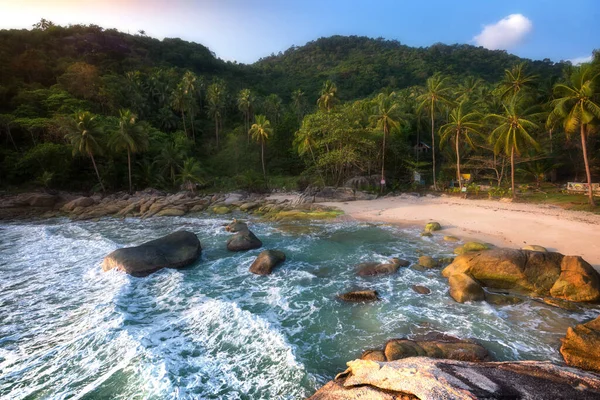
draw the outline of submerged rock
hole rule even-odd
[[[247,230],[242,230],[234,234],[227,242],[227,249],[231,251],[245,251],[262,247],[262,242],[250,230],[246,229]]]
[[[395,272],[401,267],[406,267],[411,264],[408,261],[397,258],[392,258],[389,263],[380,263],[374,262],[362,263],[357,265],[358,272],[356,273],[360,276],[372,276],[386,274],[390,274]]]
[[[367,399],[371,400],[414,399],[442,399],[463,400],[486,399],[527,399],[546,400],[569,399],[588,400],[600,398],[600,379],[598,375],[541,361],[495,362],[482,362],[476,363],[453,360],[440,360],[423,357],[413,357],[391,362],[380,362],[368,360],[356,360],[347,363],[348,369],[315,393],[309,400],[334,400]]]
[[[364,290],[360,291],[352,291],[336,296],[341,300],[349,302],[370,302],[380,300],[378,292],[373,290]]]
[[[286,255],[282,251],[274,250],[266,250],[261,252],[252,264],[249,269],[249,271],[255,274],[260,275],[269,275],[275,267],[286,260]]]
[[[596,302],[600,300],[600,275],[586,262],[581,257],[573,256],[565,256],[559,253],[508,249],[496,249],[487,251],[474,253],[469,253],[456,257],[452,263],[441,272],[444,277],[463,273],[473,278],[483,286],[498,289],[507,289],[520,291],[530,295],[543,296],[550,296],[566,300],[578,302]]]
[[[426,295],[431,293],[431,290],[428,288],[424,286],[418,285],[414,285],[410,288],[412,288],[412,290],[419,294],[421,294]]]
[[[561,339],[562,343],[560,351],[565,361],[568,365],[596,372],[600,372],[600,317],[586,323],[577,325],[573,328],[569,327],[565,337]]]
[[[107,271],[115,268],[134,276],[146,276],[163,268],[180,268],[188,265],[192,263],[197,259],[201,252],[201,246],[200,242],[195,234],[187,231],[179,231],[163,237],[143,244],[135,247],[117,249],[105,257],[102,266],[103,271]]]

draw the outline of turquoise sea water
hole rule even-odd
[[[559,340],[569,326],[595,316],[595,312],[570,313],[529,299],[520,305],[457,304],[447,295],[447,284],[437,270],[426,271],[404,268],[394,275],[365,278],[356,276],[355,263],[400,257],[415,263],[419,255],[451,256],[453,247],[435,238],[420,238],[419,230],[352,222],[281,224],[251,223],[251,228],[263,242],[265,247],[283,250],[289,259],[269,277],[251,275],[247,270],[260,249],[244,253],[229,253],[224,246],[229,234],[222,229],[227,219],[181,217],[119,220],[107,219],[96,222],[71,222],[62,219],[0,225],[0,399],[302,399],[344,369],[347,361],[357,358],[364,349],[382,347],[386,339],[438,332],[478,340],[499,360],[534,359],[560,360]],[[184,270],[164,270],[145,278],[134,278],[115,271],[105,273],[99,268],[104,256],[118,247],[136,245],[182,228],[196,233],[204,247],[200,260]],[[345,304],[335,299],[336,294],[359,288],[377,289],[384,300],[369,304]],[[432,295],[419,295],[410,289],[415,283],[432,289]]]

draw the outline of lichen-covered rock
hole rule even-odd
[[[163,209],[156,214],[156,216],[182,216],[186,214],[186,213],[185,209],[172,207],[168,207]]]
[[[378,292],[374,290],[363,290],[359,291],[352,291],[336,296],[341,300],[348,302],[370,302],[380,300]]]
[[[374,276],[378,275],[395,273],[400,267],[406,267],[411,264],[408,261],[397,258],[392,258],[389,263],[382,263],[372,262],[362,263],[356,266],[358,270],[357,274],[360,276]]]
[[[252,264],[249,269],[250,272],[259,275],[269,275],[276,266],[285,261],[286,257],[285,253],[281,251],[275,250],[265,250],[259,254],[255,260]]]
[[[469,301],[481,301],[485,300],[485,293],[482,288],[481,285],[469,276],[465,274],[459,273],[450,276],[448,280],[450,288],[449,292],[451,297],[457,302],[462,303]]]
[[[262,242],[249,230],[243,230],[234,234],[227,242],[227,249],[230,251],[245,251],[262,247]]]
[[[231,213],[231,209],[228,207],[223,205],[221,206],[215,206],[211,208],[212,213],[219,215],[222,215],[226,214]]]
[[[418,260],[418,265],[425,268],[435,268],[439,267],[439,262],[432,257],[430,256],[420,256]]]
[[[460,239],[454,236],[452,236],[448,235],[443,237],[444,241],[452,242],[456,242],[460,241]]]
[[[537,245],[527,245],[523,247],[522,246],[522,250],[526,250],[542,252],[547,252],[547,249],[544,247]]]
[[[586,323],[577,325],[573,328],[569,327],[565,337],[561,339],[562,343],[560,351],[565,361],[568,365],[600,373],[600,317]]]
[[[347,363],[348,369],[315,393],[309,400],[357,400],[428,399],[432,400],[519,399],[553,400],[562,399],[592,400],[600,398],[600,376],[573,368],[559,366],[550,362],[536,361],[494,362],[473,362],[434,359],[425,357],[413,357],[391,362],[380,362],[369,360],[356,360]]]
[[[150,241],[138,246],[118,249],[106,256],[101,267],[105,271],[116,269],[122,271],[134,276],[145,276],[150,274],[163,268],[180,268],[188,265],[192,263],[197,259],[201,252],[201,243],[193,232],[179,231],[158,239]]]
[[[490,249],[489,245],[483,243],[471,241],[466,243],[462,246],[465,251],[468,252],[473,252],[486,250]]]
[[[427,232],[437,231],[442,229],[440,224],[437,222],[431,222],[426,224],[424,231]]]

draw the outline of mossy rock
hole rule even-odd
[[[320,220],[324,220],[337,218],[338,216],[343,214],[343,212],[338,210],[318,211],[287,210],[285,211],[280,211],[266,217],[269,219],[276,221],[287,221]]]
[[[461,255],[466,253],[467,252],[464,248],[463,246],[458,246],[460,247],[455,248],[453,252],[454,254]]]
[[[546,253],[547,251],[547,249],[541,246],[537,245],[527,245],[522,248],[522,250],[527,250]]]
[[[425,232],[429,232],[441,230],[442,229],[440,224],[437,222],[429,222],[431,223],[427,223],[425,227]]]
[[[468,242],[463,245],[463,249],[467,252],[479,251],[488,250],[490,249],[490,245],[478,242]]]
[[[219,215],[222,215],[231,213],[231,209],[229,207],[225,206],[216,206],[211,208],[212,213]]]
[[[444,241],[452,242],[456,242],[460,241],[460,239],[454,236],[452,236],[448,235],[443,237]]]
[[[430,232],[428,231],[425,231],[421,232],[420,236],[423,237],[431,237],[434,235]]]
[[[439,267],[439,262],[432,257],[430,256],[420,256],[417,264],[425,268],[435,268]]]

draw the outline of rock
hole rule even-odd
[[[240,210],[244,212],[247,212],[255,209],[259,207],[260,205],[260,203],[256,202],[247,202],[249,203],[244,203],[240,206]]]
[[[248,231],[249,229],[247,224],[236,219],[235,218],[232,222],[225,227],[225,230],[229,232],[235,233],[243,231]]]
[[[522,246],[522,250],[526,250],[542,252],[547,252],[547,249],[541,246],[537,245],[528,245],[523,247]]]
[[[186,214],[185,210],[181,208],[169,207],[170,208],[165,208],[160,211],[155,215],[157,216],[182,216]]]
[[[466,252],[462,246],[458,246],[460,247],[455,248],[453,251],[454,254],[461,255],[466,253]]]
[[[485,294],[481,286],[476,281],[466,274],[454,274],[449,277],[450,295],[456,302],[463,303],[469,301],[481,301],[485,300]]]
[[[467,252],[471,252],[487,250],[490,248],[489,245],[483,243],[477,242],[468,242],[463,245],[463,249]]]
[[[64,205],[61,209],[61,211],[68,212],[72,212],[75,208],[80,207],[88,207],[94,205],[95,203],[94,199],[93,199],[89,197],[79,197]]]
[[[48,208],[52,207],[56,204],[58,200],[58,196],[46,193],[30,193],[28,194],[20,195],[15,199],[15,203],[19,205],[27,205],[33,207]]]
[[[441,334],[437,340],[426,340],[418,341],[407,339],[393,339],[388,341],[384,348],[384,353],[387,361],[393,361],[405,358],[421,356],[442,359],[450,359],[474,362],[489,361],[489,355],[486,349],[482,346],[472,341],[459,339]]]
[[[440,224],[437,222],[431,222],[426,224],[424,231],[427,232],[437,231],[442,229]]]
[[[418,260],[418,265],[419,265],[425,268],[435,268],[439,267],[439,262],[430,256],[420,256]]]
[[[363,360],[368,360],[384,362],[387,361],[384,352],[381,350],[366,350],[361,356],[362,361]]]
[[[192,263],[197,259],[201,252],[201,246],[200,242],[195,234],[187,231],[179,231],[135,247],[123,248],[114,251],[105,257],[102,266],[103,271],[107,271],[115,268],[134,276],[146,276],[163,268],[180,268],[188,265]]]
[[[392,258],[389,263],[379,263],[375,262],[363,263],[357,265],[358,272],[356,273],[360,276],[372,276],[386,274],[390,274],[395,272],[401,267],[406,267],[411,264],[408,261],[397,258]]]
[[[249,272],[259,275],[269,275],[275,267],[286,260],[286,256],[283,252],[276,250],[266,250],[261,252],[255,260],[250,267]]]
[[[600,373],[600,317],[586,323],[577,325],[573,328],[569,327],[565,337],[561,339],[562,343],[560,351],[566,363],[571,366],[580,368]]]
[[[430,232],[428,231],[424,231],[420,233],[420,236],[423,237],[433,237],[433,234]]]
[[[360,291],[352,291],[336,296],[341,300],[349,302],[370,302],[380,300],[379,296],[377,291],[371,290],[364,290]]]
[[[428,288],[424,286],[418,285],[414,285],[410,288],[412,288],[412,290],[419,294],[421,294],[426,295],[431,293],[431,290]]]
[[[520,297],[509,295],[494,293],[485,293],[485,300],[487,303],[499,306],[510,305],[514,305],[522,303],[524,301]]]
[[[461,400],[488,399],[527,399],[546,400],[569,399],[588,400],[600,398],[600,377],[595,374],[542,361],[484,362],[476,363],[463,361],[434,359],[423,357],[414,357],[390,362],[380,362],[369,360],[356,360],[347,363],[348,369],[315,393],[309,400],[359,400],[425,399],[438,400],[444,399]]]
[[[477,280],[482,286],[497,289],[506,289],[519,291],[529,295],[542,296],[549,296],[575,302],[596,302],[600,300],[600,275],[586,262],[581,257],[565,256],[559,253],[508,249],[496,249],[477,253],[469,253],[456,257],[452,263],[442,271],[442,275],[446,277],[456,274],[464,273]]]
[[[231,213],[231,209],[229,207],[225,206],[215,206],[211,208],[212,213],[219,215],[222,215],[226,214]]]
[[[560,308],[569,311],[581,311],[581,306],[577,303],[572,302],[564,300],[548,297],[544,297],[541,301],[545,304],[549,305],[553,307]]]
[[[246,229],[238,232],[233,235],[227,242],[227,249],[230,251],[245,251],[262,247],[262,243],[250,230]]]
[[[452,242],[456,242],[460,241],[460,239],[454,236],[452,236],[448,235],[443,237],[444,241]]]

